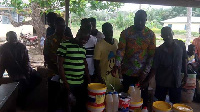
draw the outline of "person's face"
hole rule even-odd
[[[65,23],[64,22],[60,22],[55,25],[56,31],[58,33],[59,33],[63,34],[65,30]]]
[[[89,32],[87,33],[81,33],[81,35],[80,39],[79,39],[81,44],[83,45],[86,44],[90,37],[90,33]]]
[[[189,47],[188,50],[191,54],[195,54],[195,47]]]
[[[107,27],[107,29],[103,30],[103,34],[104,34],[106,38],[112,38],[113,36],[113,30],[112,26],[108,26],[110,27]]]
[[[55,26],[54,23],[55,19],[49,18],[47,18],[47,22],[50,27],[54,27]]]
[[[136,30],[141,31],[144,29],[146,22],[147,19],[146,15],[142,14],[144,15],[142,15],[135,17],[134,18],[134,25],[136,29]]]
[[[161,35],[161,36],[166,44],[168,45],[172,45],[171,44],[173,41],[173,32],[170,30],[166,30],[162,32]]]
[[[96,22],[91,22],[92,29],[96,29]]]

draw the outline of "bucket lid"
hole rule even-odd
[[[112,93],[114,94],[119,94],[116,92],[116,91]]]
[[[112,94],[112,92],[108,92],[107,94]]]
[[[168,111],[171,110],[172,106],[168,103],[163,101],[157,101],[153,103],[153,107],[157,109],[158,110],[164,111]]]

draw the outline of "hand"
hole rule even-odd
[[[116,66],[115,65],[111,71],[111,75],[114,77],[117,77],[116,73],[117,75],[117,70],[120,71],[122,70],[118,69],[121,67]]]
[[[143,73],[139,75],[139,83],[142,83],[145,79],[147,75]]]
[[[140,86],[141,90],[147,88],[148,88],[149,83],[150,82],[146,80],[144,81],[141,83],[140,82]]]
[[[67,92],[69,93],[70,92],[70,88],[68,83],[66,81],[64,84],[63,82],[65,89],[66,87]]]
[[[182,86],[183,88],[186,84],[187,80],[187,76],[185,74],[184,77],[182,80]]]
[[[90,84],[91,82],[90,74],[87,78],[87,83]]]

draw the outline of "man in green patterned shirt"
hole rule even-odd
[[[119,41],[116,59],[116,67],[115,65],[114,70],[115,72],[117,68],[121,69],[121,73],[123,78],[123,83],[122,81],[124,93],[125,92],[127,92],[130,85],[139,83],[142,85],[144,80],[149,73],[150,69],[151,69],[153,58],[156,46],[156,40],[154,32],[145,26],[147,18],[147,13],[143,10],[138,10],[135,14],[134,21],[134,25],[133,25],[121,32],[120,38]],[[142,88],[142,97],[144,101],[144,105],[147,106],[147,95],[148,89],[147,87],[143,90]]]

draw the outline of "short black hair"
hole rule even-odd
[[[6,33],[6,40],[9,42],[17,42],[17,36],[16,32],[12,31],[10,31]]]
[[[85,18],[81,20],[81,26],[83,26],[91,22],[90,21],[88,18]]]
[[[161,29],[161,34],[165,33],[168,33],[172,31],[172,29],[170,27],[166,26]],[[166,31],[167,31],[168,32],[166,32]]]
[[[56,19],[57,18],[57,14],[53,12],[49,12],[46,16],[47,18],[52,19]]]
[[[105,31],[107,28],[112,27],[111,23],[107,22],[103,24],[102,27],[102,31]]]
[[[59,23],[64,22],[65,24],[65,20],[61,17],[57,17],[55,20],[55,25],[57,25]]]
[[[192,44],[191,44],[189,45],[188,46],[188,50],[190,48],[194,48],[196,46]]]
[[[94,17],[90,17],[92,18],[89,18],[89,21],[92,23],[96,23],[96,19]]]
[[[145,15],[147,18],[147,14],[146,11],[142,10],[138,10],[135,14],[135,17],[141,17],[141,15]]]

